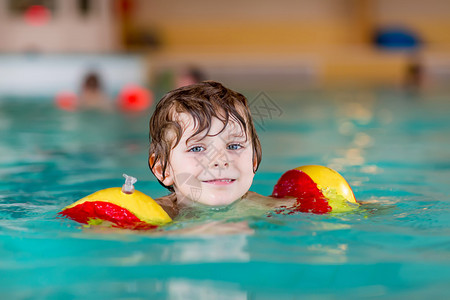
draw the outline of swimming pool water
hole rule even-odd
[[[4,99],[0,106],[0,291],[3,299],[342,299],[421,299],[428,297],[443,299],[450,297],[450,144],[449,93],[440,92],[416,94],[390,90],[270,92],[265,93],[277,110],[265,111],[258,97],[253,103],[254,115],[263,148],[263,160],[251,190],[268,195],[279,176],[288,169],[307,164],[327,165],[339,171],[349,182],[362,206],[356,212],[325,215],[300,214],[288,215],[238,215],[236,219],[248,221],[255,233],[218,236],[153,236],[142,234],[85,232],[73,221],[56,218],[56,213],[66,205],[97,190],[122,184],[122,172],[138,177],[136,188],[154,197],[167,194],[148,171],[147,163],[149,114],[133,114],[88,112],[74,113],[59,111],[52,107],[50,99]],[[250,92],[246,96],[252,101],[259,94]]]

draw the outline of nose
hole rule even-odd
[[[213,165],[214,168],[227,168],[229,166],[228,162],[215,162]]]
[[[210,166],[213,168],[221,169],[228,168],[229,166],[228,158],[224,155],[224,156],[217,157],[216,159],[212,160]]]

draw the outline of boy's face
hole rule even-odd
[[[177,199],[180,204],[188,204],[193,201],[212,206],[228,205],[241,198],[249,189],[252,183],[256,166],[253,162],[253,151],[251,139],[247,139],[244,131],[236,122],[230,121],[222,132],[223,124],[219,119],[213,118],[209,134],[203,138],[204,134],[201,133],[190,139],[195,132],[193,120],[188,114],[182,113],[179,118],[179,122],[185,130],[179,143],[171,152],[165,178],[162,182],[168,186],[173,184]]]

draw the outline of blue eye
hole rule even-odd
[[[206,149],[202,146],[195,146],[191,148],[187,151],[190,152],[201,152],[205,150]]]
[[[242,148],[242,145],[235,143],[237,144],[231,144],[227,146],[227,149],[230,150],[238,150]]]

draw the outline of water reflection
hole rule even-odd
[[[375,145],[375,140],[371,133],[371,128],[369,125],[376,121],[375,105],[377,100],[375,93],[365,92],[355,92],[346,94],[344,93],[337,96],[335,100],[339,101],[336,105],[337,132],[341,135],[349,138],[348,146],[339,150],[337,157],[330,158],[328,166],[339,171],[342,171],[349,167],[359,167],[362,173],[368,173],[373,174],[381,171],[380,168],[374,165],[367,165],[367,150]],[[389,123],[389,113],[385,111],[383,115],[383,120]]]
[[[169,299],[179,300],[189,299],[208,300],[213,299],[222,300],[244,300],[249,298],[246,291],[241,289],[238,283],[217,282],[208,280],[173,279],[168,282],[168,287],[167,287]]]
[[[235,235],[224,238],[217,239],[212,236],[209,238],[201,239],[197,239],[194,241],[186,243],[178,243],[173,245],[168,251],[169,261],[182,263],[205,262],[218,262],[222,261],[245,262],[250,260],[250,255],[247,251],[248,246],[247,235]]]

